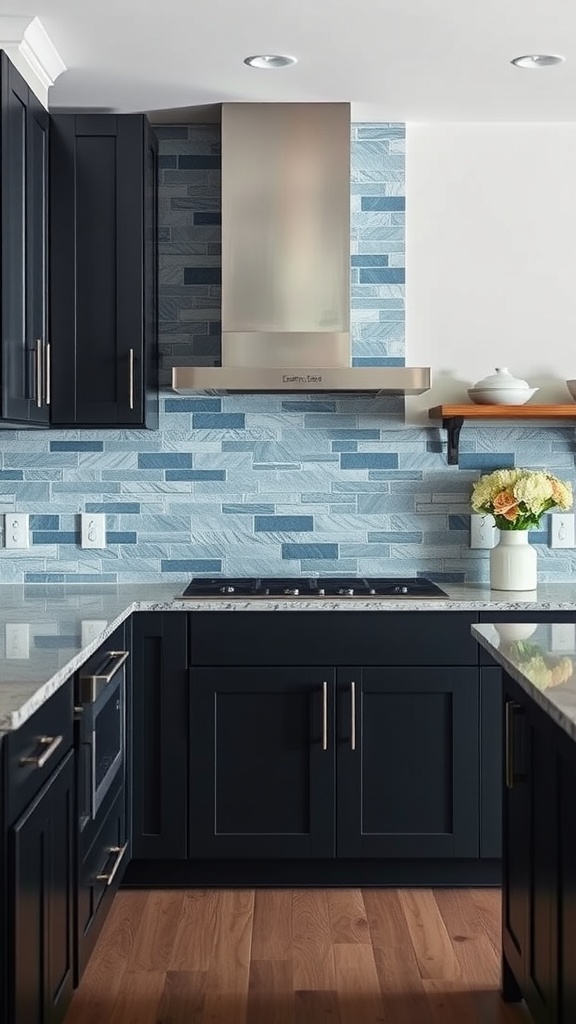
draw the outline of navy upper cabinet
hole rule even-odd
[[[1,272],[0,295],[1,319],[1,396],[0,421],[25,425],[48,425],[50,396],[49,381],[50,349],[47,330],[48,271],[47,246],[48,114],[3,51],[0,55],[0,106]]]
[[[54,340],[52,364],[52,423],[61,426],[112,427],[158,427],[157,328],[157,142],[144,115],[65,114],[51,118],[50,179],[51,331]]]

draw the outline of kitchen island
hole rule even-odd
[[[568,1024],[576,1019],[576,647],[572,623],[526,623],[474,624],[472,634],[503,671],[504,770],[503,829],[502,972],[502,993],[505,1000],[516,1001],[524,998],[537,1024]]]

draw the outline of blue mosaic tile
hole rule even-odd
[[[29,521],[29,529],[32,531],[36,531],[51,530],[49,531],[59,530],[60,526],[60,516],[56,515],[45,514],[41,515],[31,515]]]
[[[104,443],[101,441],[94,441],[74,440],[72,441],[50,441],[50,451],[55,452],[59,451],[66,452],[102,452],[104,449]]]
[[[185,481],[216,480],[225,481],[227,475],[225,470],[166,470],[165,477],[167,481]]]
[[[171,469],[184,469],[191,468],[192,464],[192,455],[187,453],[171,453],[163,452],[161,453],[142,453],[138,454],[138,467],[142,469],[150,468]]]
[[[308,559],[321,560],[338,558],[338,544],[324,544],[320,543],[314,544],[282,543],[282,558],[288,560]]]
[[[32,541],[33,545],[48,544],[77,544],[79,541],[79,535],[74,531],[37,531],[32,533]]]
[[[132,531],[106,531],[106,540],[108,544],[136,544],[138,539],[137,533]]]
[[[404,196],[362,196],[361,201],[361,210],[366,212],[375,211],[404,211],[405,207],[406,201]]]
[[[314,521],[313,516],[281,515],[259,515],[255,517],[254,532],[293,532],[312,531],[314,528]]]
[[[172,572],[183,573],[217,573],[221,572],[222,562],[220,559],[161,559],[161,571],[164,573]]]
[[[184,269],[184,285],[205,284],[220,284],[221,280],[221,272],[220,268],[201,267],[189,267]]]
[[[490,472],[497,469],[515,467],[515,455],[511,452],[488,452],[486,453],[464,453],[459,456],[459,465],[461,470],[467,470],[478,469],[484,472]]]
[[[221,399],[215,398],[188,398],[166,399],[164,405],[165,413],[202,412],[220,412],[222,404]]]
[[[193,427],[196,429],[244,429],[245,425],[245,413],[193,413]]]
[[[24,479],[24,475],[22,470],[0,470],[0,481],[20,481]]]
[[[343,453],[340,458],[340,465],[343,470],[364,469],[389,468],[394,468],[398,466],[398,456],[394,454],[370,452],[360,452],[356,453]]]
[[[402,268],[361,268],[359,274],[360,283],[372,283],[405,284],[405,270]]]
[[[141,502],[130,502],[87,502],[85,506],[85,511],[89,512],[109,514],[123,514],[140,515],[142,507]]]

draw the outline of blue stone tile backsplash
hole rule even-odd
[[[2,431],[0,435],[0,512],[30,512],[31,548],[0,551],[0,583],[186,581],[192,574],[261,575],[338,574],[427,575],[439,581],[486,580],[489,553],[468,549],[470,487],[479,474],[504,465],[543,466],[574,482],[574,429],[562,426],[463,426],[460,467],[446,466],[445,439],[437,428],[406,427],[402,401],[392,397],[271,395],[177,397],[168,388],[172,365],[190,363],[212,365],[220,355],[220,142],[218,125],[160,127],[159,294],[163,395],[160,431]],[[351,200],[352,207],[351,274],[353,359],[356,365],[402,365],[405,357],[404,319],[405,289],[405,132],[402,123],[353,125]],[[539,546],[540,579],[567,579],[576,569],[576,554],[570,550],[549,550],[544,529],[530,536]],[[79,512],[106,514],[107,549],[86,551],[79,547]]]

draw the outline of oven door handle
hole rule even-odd
[[[106,654],[106,659],[99,668],[97,673],[90,675],[80,675],[81,697],[81,704],[95,702],[98,686],[103,684],[105,686],[109,684],[123,664],[125,663],[129,656],[129,651],[111,651]]]
[[[108,853],[109,855],[116,854],[116,858],[111,871],[107,873],[101,873],[96,876],[96,881],[105,882],[107,886],[111,885],[119,868],[127,848],[128,844],[127,843],[122,846],[113,846],[109,848]]]

